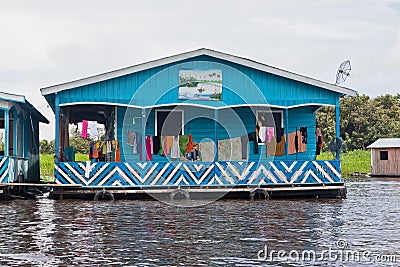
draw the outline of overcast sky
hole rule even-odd
[[[342,60],[350,59],[353,68],[351,77],[342,85],[356,90],[361,94],[375,96],[387,93],[398,94],[400,87],[400,0],[342,0],[288,1],[284,0],[236,1],[211,0],[183,1],[71,1],[11,0],[1,2],[0,15],[0,91],[23,94],[53,123],[41,128],[41,138],[54,139],[54,115],[40,92],[40,88],[81,78],[204,47],[248,58],[273,66],[329,82],[334,83],[337,69]]]

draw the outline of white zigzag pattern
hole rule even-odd
[[[251,174],[251,170],[257,162],[236,162],[238,163],[227,162],[225,168],[221,163],[217,162],[215,164],[196,164],[188,165],[181,162],[175,166],[167,162],[157,174],[155,178],[151,181],[151,185],[159,184],[162,178],[162,185],[169,185],[172,180],[178,175],[181,168],[187,173],[190,179],[181,174],[174,184],[179,185],[180,183],[189,184],[191,180],[198,185],[202,184],[214,169],[218,168],[221,174],[220,177],[215,176],[210,180],[208,184],[235,184],[239,181],[243,181],[249,176],[248,184],[282,183],[295,183],[303,174],[305,169],[307,169],[300,182],[305,184],[310,175],[317,183],[322,183],[321,175],[330,182],[334,182],[334,177],[331,177],[324,168],[325,165],[335,176],[340,178],[340,175],[334,166],[328,161],[324,161],[324,164],[320,164],[316,161],[306,161],[302,163],[299,169],[296,168],[299,162],[295,161],[289,166],[284,162],[276,162],[260,163],[256,170]],[[55,171],[70,184],[76,184],[66,170],[70,172],[84,185],[91,185],[100,176],[106,172],[108,172],[105,177],[100,180],[99,185],[107,184],[110,178],[117,173],[120,178],[130,185],[136,185],[131,176],[136,178],[141,184],[145,184],[155,173],[159,163],[152,163],[151,167],[143,177],[141,172],[137,169],[145,170],[149,163],[135,163],[135,169],[129,163],[123,163],[126,168],[129,172],[125,173],[120,167],[111,165],[107,163],[100,167],[92,178],[87,182],[85,178],[72,164],[64,163],[65,169],[64,170],[55,164]],[[308,164],[315,166],[317,172],[307,168]],[[84,170],[85,165],[79,162],[78,167]],[[194,173],[203,171],[203,174],[199,177]],[[0,181],[4,180],[7,173],[3,173]],[[5,159],[0,160],[0,166],[4,165]],[[243,170],[239,170],[238,166],[244,166]],[[112,183],[114,184],[118,182],[121,186],[121,180]],[[62,184],[57,178],[56,183]],[[90,166],[94,168],[96,163]],[[168,171],[171,172],[165,177]],[[242,165],[247,163],[247,167]]]
[[[8,165],[7,167],[2,175],[1,174],[0,182],[9,182],[7,181],[8,175]],[[7,158],[5,157],[1,160],[0,164],[0,168],[3,168],[4,164],[5,165]]]

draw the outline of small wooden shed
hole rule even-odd
[[[381,138],[376,141],[366,148],[371,149],[371,176],[400,176],[400,138]]]

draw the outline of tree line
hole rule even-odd
[[[86,139],[81,138],[81,133],[78,129],[78,131],[72,130],[69,138],[70,146],[74,148],[75,153],[89,154],[89,147],[90,143],[92,140],[90,138]],[[50,141],[46,140],[41,140],[39,145],[41,154],[55,154],[55,140]]]
[[[364,94],[351,97],[345,97],[340,100],[340,119],[341,125],[340,136],[343,141],[343,149],[345,152],[359,149],[365,150],[367,146],[371,144],[380,138],[400,138],[400,93],[395,96],[388,94],[372,98]],[[322,131],[324,139],[327,143],[335,137],[335,112],[334,107],[323,107],[317,114],[317,123]],[[329,146],[325,145],[323,149],[328,152]]]

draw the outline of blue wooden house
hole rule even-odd
[[[129,67],[41,89],[42,93],[54,111],[56,122],[56,152],[58,159],[55,164],[56,183],[87,188],[134,188],[138,189],[161,188],[213,188],[229,187],[258,188],[303,188],[304,193],[311,188],[343,189],[341,177],[339,153],[334,161],[316,161],[316,155],[321,145],[321,130],[316,127],[316,113],[323,105],[336,107],[336,130],[339,138],[339,98],[348,95],[355,95],[356,91],[300,75],[241,57],[203,48]],[[66,159],[65,155],[70,148],[68,138],[69,128],[81,126],[85,136],[88,128],[94,140],[90,148],[91,162],[76,162]],[[104,129],[103,134],[98,134],[96,128]]]
[[[50,122],[22,96],[8,93],[0,92],[0,184],[15,183],[37,183],[40,181],[39,146],[39,122],[48,123]]]

